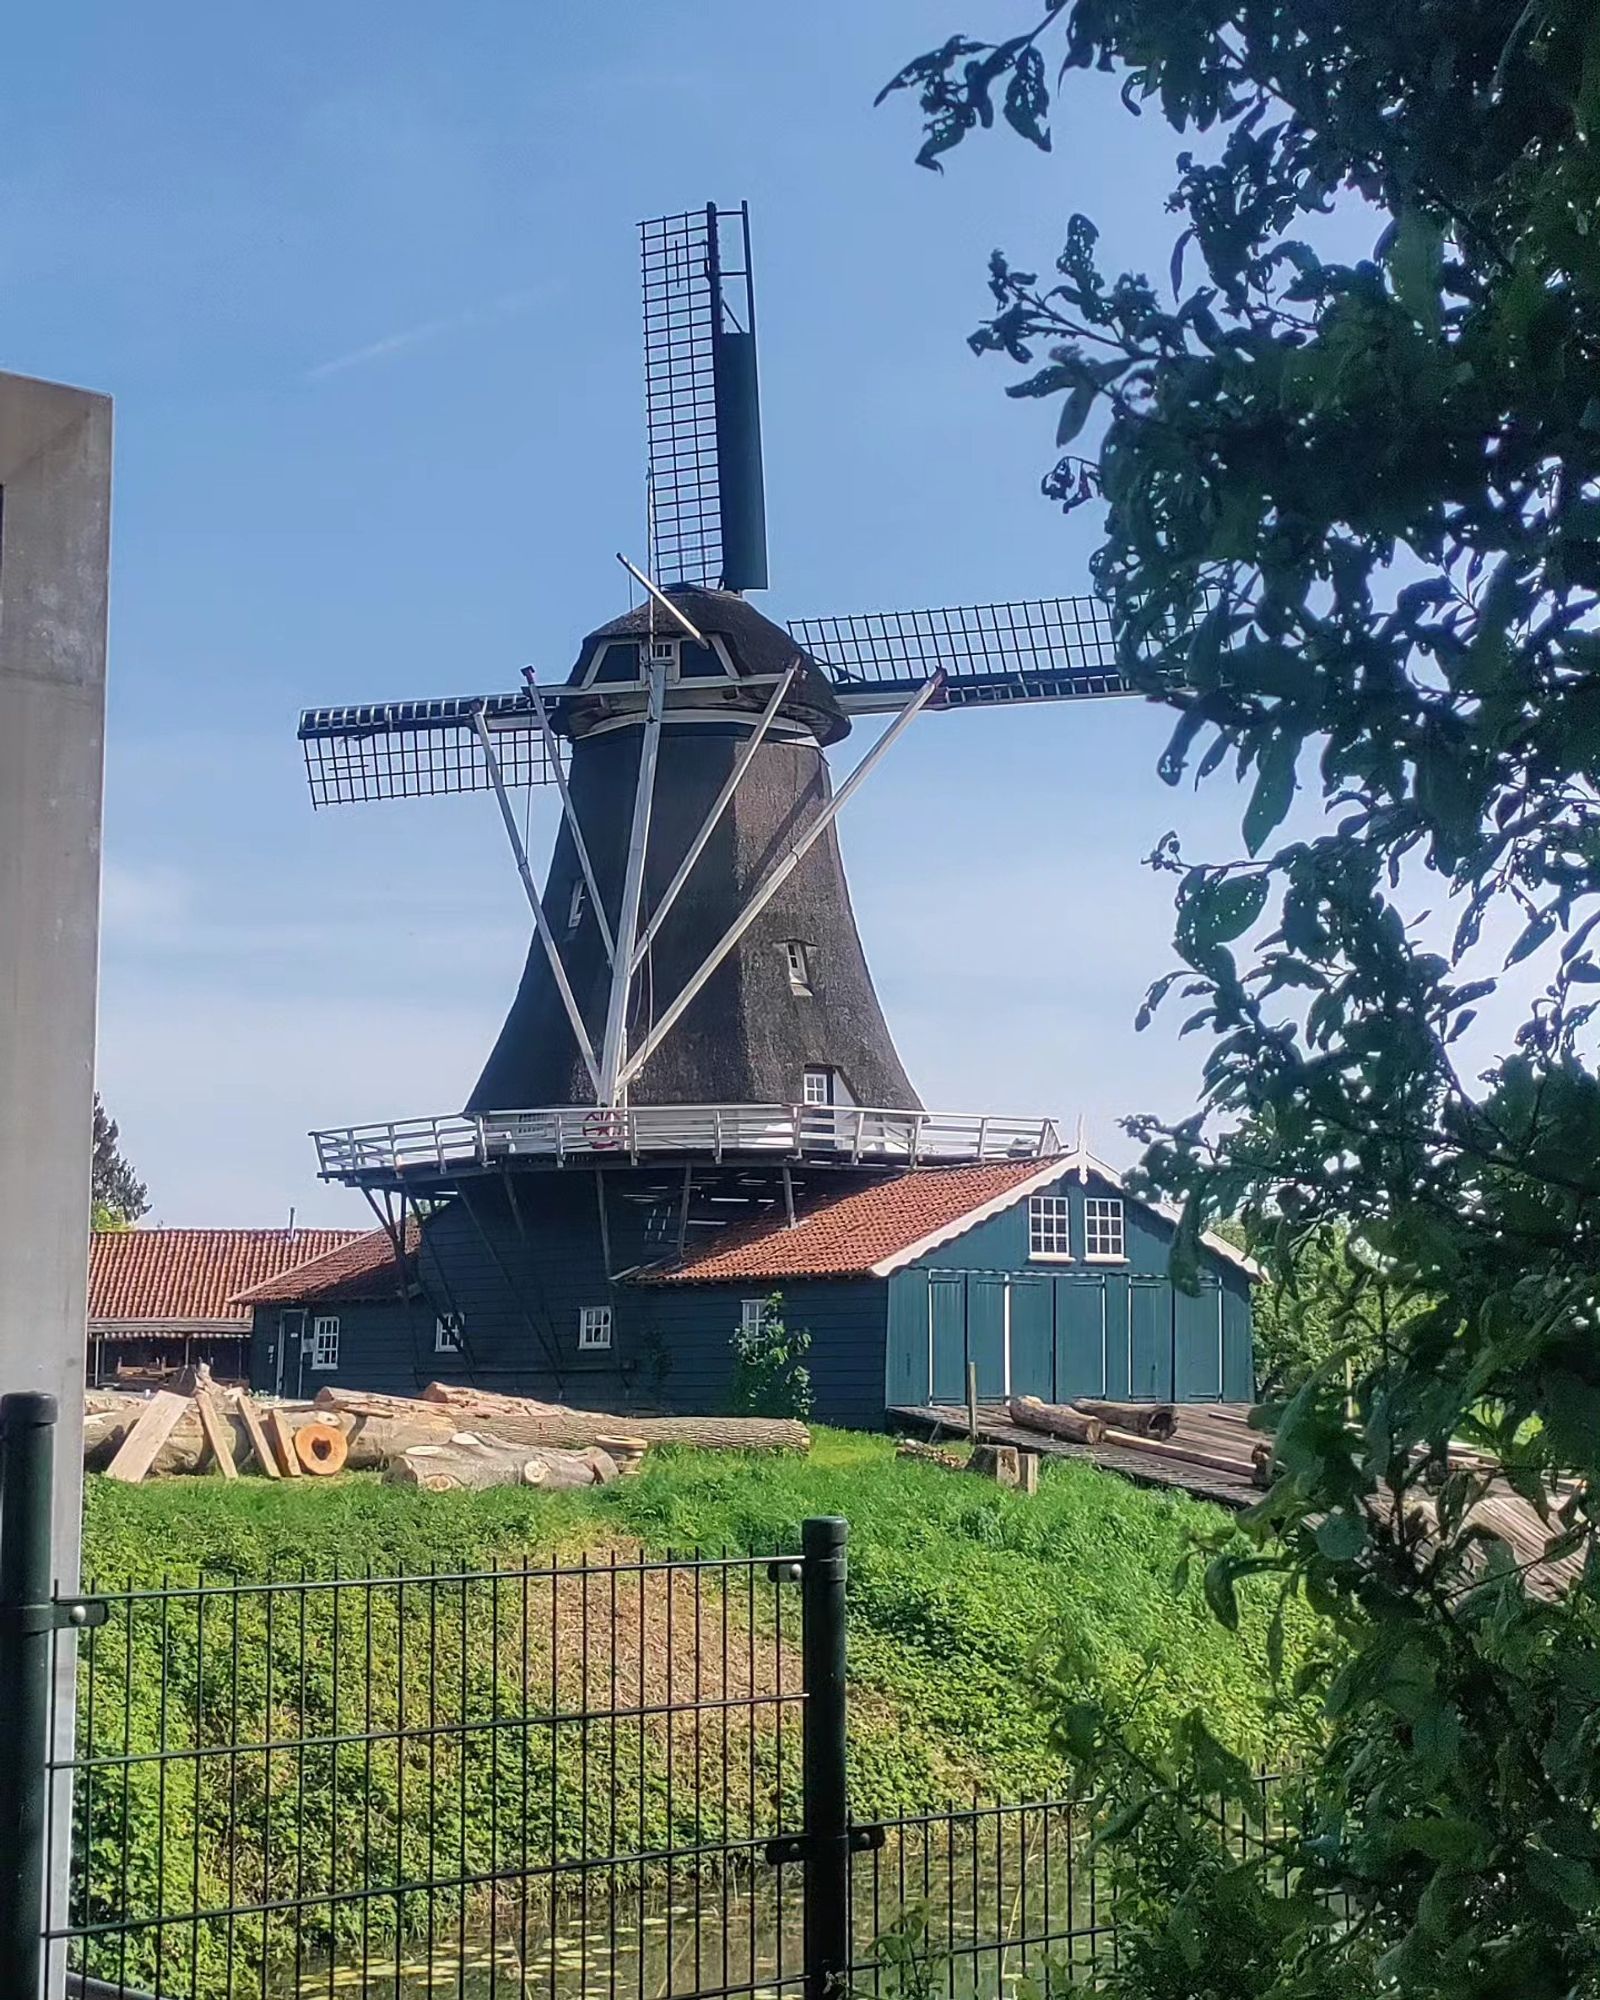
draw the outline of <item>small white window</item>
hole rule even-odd
[[[803,1103],[807,1106],[828,1106],[834,1102],[834,1076],[831,1069],[818,1067],[805,1069],[803,1080]]]
[[[312,1321],[311,1368],[320,1371],[332,1371],[337,1369],[339,1361],[340,1321],[337,1316],[318,1316]]]
[[[1087,1260],[1125,1261],[1124,1207],[1121,1199],[1089,1197],[1085,1199],[1084,1252]]]
[[[788,941],[783,946],[791,990],[798,995],[809,997],[812,991],[808,946],[801,941]]]
[[[1029,1202],[1029,1256],[1035,1260],[1071,1261],[1069,1200],[1065,1196],[1044,1194],[1032,1196]]]
[[[669,640],[654,640],[651,645],[651,659],[659,661],[673,661],[677,651],[676,642]]]
[[[446,1313],[436,1316],[435,1352],[439,1354],[458,1355],[463,1351],[463,1317],[458,1313]]]
[[[766,1300],[758,1298],[741,1300],[741,1330],[747,1334],[759,1332],[764,1324],[766,1309]]]
[[[573,884],[570,898],[567,922],[567,928],[569,935],[576,932],[581,922],[587,901],[587,885],[581,877]]]
[[[612,1307],[606,1306],[583,1307],[580,1311],[578,1346],[580,1351],[610,1350],[612,1343]]]

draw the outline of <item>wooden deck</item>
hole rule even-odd
[[[1262,1435],[1247,1428],[1248,1404],[1177,1405],[1178,1429],[1168,1444],[1236,1464],[1234,1472],[1186,1461],[1143,1443],[1105,1442],[1089,1446],[1052,1437],[1012,1424],[1002,1407],[978,1405],[978,1432],[982,1442],[1011,1445],[1047,1456],[1086,1460],[1149,1487],[1176,1489],[1241,1512],[1262,1496],[1254,1482],[1251,1454]],[[946,1405],[892,1407],[887,1413],[895,1427],[933,1439],[968,1436],[968,1419],[964,1406]]]

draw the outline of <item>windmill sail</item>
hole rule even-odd
[[[938,672],[947,678],[940,706],[1128,696],[1142,692],[1118,665],[1109,607],[1097,597],[1074,597],[791,620],[789,628],[799,644],[830,673],[841,708],[850,714],[899,709]]]
[[[302,712],[298,730],[314,806],[491,790],[493,781],[482,752],[474,718],[481,712],[493,740],[504,783],[518,788],[555,782],[550,756],[527,692],[485,696],[451,697],[314,709]]]
[[[656,582],[742,590],[766,588],[768,576],[748,207],[725,211],[708,207],[641,223],[647,437],[651,516],[651,568]]]

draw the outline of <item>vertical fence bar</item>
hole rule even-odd
[[[42,1982],[50,1689],[53,1621],[51,1530],[55,1397],[40,1392],[13,1392],[0,1399],[0,1681],[8,1723],[0,1732],[0,1992],[17,2000],[36,2000]]]
[[[847,1522],[840,1517],[818,1517],[803,1522],[802,1642],[805,1694],[803,1738],[804,1817],[806,1852],[803,1875],[803,1927],[806,2000],[837,2000],[849,1987],[849,1823],[846,1752],[846,1630]]]

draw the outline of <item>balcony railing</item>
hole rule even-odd
[[[525,1157],[561,1162],[581,1158],[634,1160],[658,1154],[765,1155],[826,1158],[848,1163],[922,1165],[1046,1158],[1063,1151],[1054,1120],[846,1107],[787,1105],[666,1106],[608,1108],[584,1106],[417,1119],[315,1132],[320,1174],[325,1179],[361,1181],[483,1168]]]

